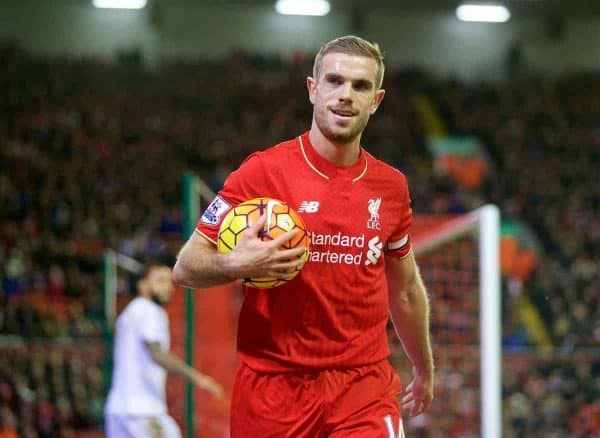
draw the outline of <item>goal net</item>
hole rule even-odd
[[[488,205],[465,215],[448,217],[432,216],[416,217],[411,235],[415,254],[430,297],[431,317],[431,333],[436,367],[435,396],[430,410],[418,417],[405,419],[408,436],[445,437],[473,437],[496,438],[501,436],[501,358],[500,341],[501,311],[499,261],[499,213],[495,206]],[[411,381],[410,364],[394,334],[390,333],[393,363],[400,372],[404,385]]]

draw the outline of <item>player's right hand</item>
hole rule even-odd
[[[266,214],[263,214],[257,222],[247,229],[239,242],[230,253],[218,255],[221,268],[227,273],[236,278],[269,277],[287,279],[295,276],[295,270],[302,267],[305,261],[299,258],[308,248],[302,247],[284,250],[280,247],[293,238],[299,230],[294,229],[283,234],[270,241],[263,241],[259,236],[266,222]]]

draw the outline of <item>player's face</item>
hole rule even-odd
[[[170,299],[173,289],[171,269],[165,266],[153,267],[148,274],[148,283],[153,297],[162,303],[166,303]]]
[[[371,114],[375,113],[385,93],[384,89],[378,89],[377,78],[378,65],[376,61],[371,58],[340,53],[329,53],[323,57],[321,67],[317,78],[308,77],[307,82],[310,100],[314,107],[313,118],[319,129],[326,138],[335,143],[346,144],[356,139],[364,130]]]

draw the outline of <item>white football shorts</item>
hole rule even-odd
[[[105,418],[106,438],[181,438],[181,433],[177,424],[171,416],[165,414],[149,416],[116,415],[110,414]]]

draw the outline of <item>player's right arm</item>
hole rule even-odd
[[[198,233],[193,233],[180,252],[173,270],[173,277],[175,282],[186,287],[197,288],[206,288],[230,282],[237,279],[256,277],[274,277],[283,278],[292,277],[296,274],[284,274],[302,265],[304,261],[298,258],[305,251],[304,247],[280,250],[281,245],[293,238],[298,230],[293,230],[283,234],[275,239],[267,242],[261,240],[258,235],[267,220],[264,215],[245,232],[243,237],[235,248],[227,254],[218,253],[214,244]]]

